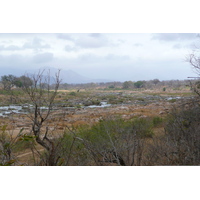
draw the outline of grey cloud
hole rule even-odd
[[[177,44],[173,45],[174,50],[175,49],[178,49],[182,48],[182,45],[180,44]]]
[[[4,40],[0,42],[3,44],[11,44],[12,42],[12,40]]]
[[[110,40],[107,45],[109,45],[111,47],[115,47],[115,48],[119,46],[120,46],[120,45],[125,43],[125,40],[121,39],[116,40],[118,41],[114,41],[110,42]]]
[[[22,50],[22,48],[15,45],[3,46],[5,45],[0,45],[0,51],[9,51]]]
[[[44,41],[37,37],[36,37],[32,39],[32,41],[27,42],[21,47],[14,45],[4,46],[6,45],[0,45],[0,50],[3,51],[3,50],[6,51],[12,51],[21,50],[28,49],[32,49],[36,51],[38,51],[44,49],[49,49],[50,47],[50,45],[46,44]]]
[[[57,34],[57,38],[70,41],[74,43],[77,47],[84,48],[98,48],[103,47],[108,45],[109,43],[107,39],[104,35],[99,33],[95,33],[85,34],[86,33],[80,34],[74,34],[75,37],[73,37],[69,34],[65,33],[59,33],[61,34]],[[67,49],[65,50],[68,50],[68,46]]]
[[[80,63],[84,61],[84,64],[94,63],[97,62],[102,61],[102,57],[94,55],[95,54],[85,54],[78,56],[79,57],[75,60],[79,62],[80,62]]]
[[[98,37],[94,36],[96,37],[89,35],[81,35],[78,39],[74,41],[77,46],[84,48],[97,48],[104,47],[109,45],[109,43],[107,39],[104,35],[98,35]]]
[[[125,40],[122,39],[118,39],[118,42],[121,43],[125,43]]]
[[[17,63],[23,60],[22,56],[18,54],[11,54],[13,55],[3,56],[1,54],[0,59],[0,64],[12,63],[14,63],[12,62]]]
[[[36,37],[41,37],[39,36],[45,37],[49,37],[49,35],[55,35],[51,33],[0,33],[0,39],[2,39],[6,40],[10,39],[12,40],[14,38],[21,39],[28,38],[30,39]]]
[[[79,50],[78,49],[78,48],[70,46],[71,45],[66,45],[64,49],[64,50],[70,52]]]
[[[45,65],[50,65],[49,61],[53,61],[53,55],[50,53],[39,54],[33,57],[31,56],[23,56],[19,54],[6,55],[0,55],[0,76],[3,75],[8,74],[21,75],[28,71],[32,70],[33,71],[37,71],[37,70]],[[56,66],[57,62],[55,65]]]
[[[141,43],[135,43],[134,46],[138,47],[143,46]]]
[[[29,36],[27,37],[31,37],[35,35],[39,35],[36,33],[0,33],[0,37],[3,38],[23,38]]]
[[[90,34],[89,35],[89,36],[94,37],[101,37],[101,34],[99,33],[92,33]]]
[[[116,62],[121,61],[126,61],[130,59],[130,57],[125,55],[120,56],[112,54],[110,54],[106,56],[105,59],[107,60],[114,61],[118,61]]]
[[[73,41],[74,40],[71,36],[70,34],[66,33],[58,33],[57,36],[57,38],[65,40],[68,40]]]
[[[176,49],[186,48],[187,49],[195,49],[196,45],[193,43],[191,43],[184,45],[178,43],[178,44],[173,45],[173,48]]]
[[[16,73],[16,71],[21,71],[21,69],[27,69],[27,63],[30,67],[31,63],[30,57],[24,56],[17,54],[11,54],[13,55],[1,56],[0,55],[0,60],[1,74],[4,73],[5,75],[6,71],[7,71],[11,69],[13,69],[13,72],[12,71],[12,70],[11,70],[11,74]]]
[[[43,49],[49,49],[50,47],[50,45],[44,43],[43,40],[42,40],[39,38],[35,37],[31,42],[28,42],[23,45],[23,48],[28,49],[40,50]]]
[[[116,63],[130,61],[130,57],[126,55],[118,56],[120,55],[110,54],[109,54],[105,56],[99,56],[92,54],[82,54],[84,55],[80,55],[76,60],[78,62],[83,65],[84,64],[90,64],[94,65],[95,62],[95,65],[101,64],[100,65],[103,63],[103,64],[112,63]]]
[[[34,63],[43,63],[47,62],[52,61],[54,56],[53,53],[41,53],[43,54],[38,54],[34,56],[32,60],[33,60]]]
[[[198,43],[197,44],[191,43],[186,45],[185,44],[185,48],[192,49],[190,50],[199,49],[200,47]]]
[[[197,34],[195,33],[154,33],[156,34],[152,34],[152,39],[156,40],[169,41],[184,40],[193,40],[197,38]]]

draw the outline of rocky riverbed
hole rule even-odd
[[[141,118],[159,116],[161,117],[166,115],[172,107],[181,104],[182,101],[192,98],[191,95],[187,95],[183,93],[158,93],[151,93],[151,91],[146,91],[142,92],[136,91],[100,91],[96,90],[92,92],[82,91],[84,92],[65,92],[61,91],[56,98],[51,114],[45,122],[44,126],[48,126],[51,131],[56,133],[56,132],[65,130],[67,126],[74,126],[75,127],[80,125],[97,123],[100,120],[107,117],[120,116],[125,119],[131,119],[137,117]],[[2,100],[0,108],[0,126],[7,125],[7,130],[13,133],[18,133],[23,127],[23,131],[30,132],[32,123],[31,119],[34,112],[34,106],[30,103],[22,104],[4,105]],[[45,106],[40,107],[42,113],[46,113],[48,108]]]
[[[62,130],[66,129],[66,126],[77,126],[85,124],[92,124],[97,122],[102,119],[107,117],[120,116],[125,119],[130,119],[136,117],[144,118],[147,117],[159,116],[161,117],[166,115],[174,105],[175,106],[182,103],[182,99],[178,97],[166,97],[164,98],[148,96],[146,97],[134,99],[134,101],[127,102],[126,104],[110,104],[106,101],[102,101],[99,105],[93,105],[85,106],[81,105],[78,107],[68,107],[61,104],[55,106],[45,125],[49,127],[52,132],[56,130]],[[0,111],[1,125],[8,124],[8,129],[16,131],[15,133],[19,132],[22,127],[26,132],[31,130],[32,121],[30,120],[30,116],[33,111],[33,105],[27,104],[25,105],[19,105],[1,106]],[[41,107],[41,110],[45,113],[47,108],[48,107]]]

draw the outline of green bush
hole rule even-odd
[[[141,165],[142,156],[144,145],[144,141],[148,138],[153,136],[152,125],[152,121],[148,119],[135,119],[131,121],[125,121],[124,119],[118,118],[113,119],[111,118],[107,118],[92,126],[85,126],[79,127],[78,132],[78,137],[82,138],[84,142],[85,147],[94,159],[96,164],[102,164],[109,163],[121,165]]]
[[[166,166],[173,165],[199,165],[200,159],[200,127],[199,120],[200,122],[200,107],[196,105],[189,105],[192,107],[186,109],[183,105],[180,110],[174,109],[166,119],[164,127],[165,131],[164,133],[158,137],[154,138],[153,143],[149,146],[147,155],[146,157],[148,162],[145,164],[150,165],[168,165]]]
[[[15,142],[13,146],[13,151],[15,152],[22,151],[27,149],[31,149],[36,143],[35,140],[35,136],[24,134],[22,134]]]
[[[76,96],[76,93],[74,92],[70,92],[69,95],[74,96]]]
[[[159,125],[163,122],[163,119],[160,117],[157,116],[153,118],[152,123],[153,121],[153,126],[155,127]]]
[[[171,99],[167,102],[173,103],[176,102],[176,99]]]
[[[138,101],[145,101],[145,99],[143,98],[137,98]]]
[[[166,90],[165,86],[163,89],[164,93]]]
[[[113,85],[111,85],[107,88],[112,89],[116,87]]]

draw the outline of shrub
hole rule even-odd
[[[113,85],[111,85],[107,88],[112,89],[116,87]]]
[[[163,119],[160,117],[157,116],[153,118],[152,123],[153,121],[153,126],[155,127],[159,125],[163,122]]]
[[[176,99],[171,99],[167,102],[173,103],[176,102]]]
[[[198,105],[194,105],[189,108],[185,109],[182,107],[180,111],[175,109],[169,116],[166,122],[164,135],[159,136],[161,137],[154,138],[154,142],[150,146],[148,151],[147,160],[148,160],[147,165],[199,165],[200,161],[200,147],[199,149],[200,143],[200,123],[199,125],[200,117],[200,108]]]
[[[165,86],[163,89],[164,93],[166,90]]]
[[[144,87],[144,81],[138,81],[134,83],[135,88],[140,88]]]
[[[142,161],[144,145],[145,145],[146,138],[152,137],[153,134],[152,129],[152,122],[146,119],[135,119],[132,121],[126,121],[120,118],[109,118],[102,120],[98,123],[90,127],[88,126],[80,127],[78,131],[78,136],[83,139],[83,143],[93,159],[96,165],[114,164],[121,165],[141,165]]]
[[[145,99],[143,98],[137,98],[138,101],[143,101],[144,103]]]
[[[76,93],[74,92],[70,92],[69,95],[74,96],[76,96]]]

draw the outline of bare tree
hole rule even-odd
[[[193,69],[198,76],[200,76],[200,56],[198,55],[199,53],[199,49],[197,49],[192,52],[194,53],[192,53],[187,57],[186,61],[190,63]]]
[[[186,62],[190,62],[189,63],[192,67],[193,71],[197,74],[197,77],[187,77],[190,78],[194,78],[198,80],[198,81],[194,83],[195,82],[190,81],[190,85],[192,90],[199,96],[200,96],[200,81],[199,83],[200,75],[200,47],[196,46],[195,45],[195,50],[193,50],[193,52],[186,57]]]
[[[30,113],[29,118],[31,119],[32,123],[32,131],[36,139],[37,143],[44,147],[48,152],[49,156],[48,162],[47,165],[56,165],[56,162],[57,164],[59,158],[56,158],[55,153],[55,144],[53,140],[49,137],[49,127],[46,125],[45,127],[45,122],[50,116],[52,112],[54,104],[54,101],[58,91],[59,86],[61,81],[59,77],[60,73],[60,69],[55,75],[54,80],[54,89],[50,91],[50,87],[52,79],[50,75],[50,71],[49,71],[45,74],[44,75],[45,70],[41,71],[38,72],[38,73],[31,76],[27,76],[32,79],[32,85],[24,83],[22,88],[24,92],[28,95],[29,100],[33,105],[33,111]]]

